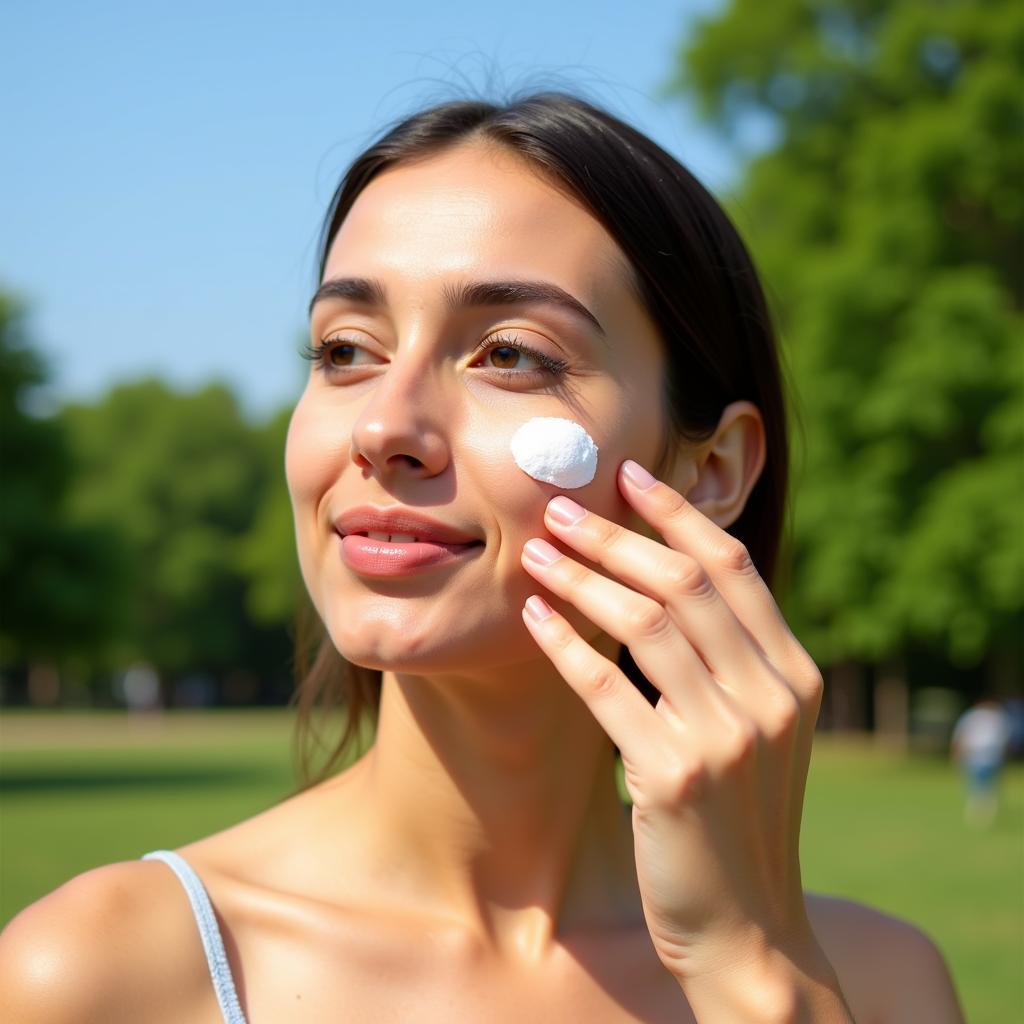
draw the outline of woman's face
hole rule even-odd
[[[659,449],[664,352],[656,330],[629,288],[626,260],[604,227],[513,153],[473,142],[415,164],[400,165],[379,175],[361,192],[331,246],[323,281],[352,278],[378,281],[382,300],[324,297],[312,309],[311,344],[331,343],[313,369],[290,423],[285,459],[301,568],[309,593],[338,651],[356,664],[402,672],[484,674],[488,669],[543,657],[522,622],[520,610],[529,594],[545,591],[520,565],[522,547],[531,536],[542,536],[564,551],[542,524],[546,503],[563,492],[594,512],[651,535],[620,496],[615,474],[626,457],[651,467]],[[481,540],[482,544],[447,563],[394,576],[367,575],[344,560],[335,520],[359,505],[411,508]],[[561,417],[580,422],[600,449],[596,477],[584,487],[566,491],[529,477],[514,462],[508,443],[518,428],[532,417]],[[586,307],[600,325],[562,305],[544,300],[452,306],[449,300],[470,283],[537,281],[560,289]],[[574,609],[547,593],[543,595],[589,639],[599,631]],[[560,373],[546,367],[537,355],[566,364]]]

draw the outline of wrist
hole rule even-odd
[[[765,946],[755,951],[748,949],[742,961],[677,978],[698,1021],[744,1024],[853,1024],[853,1017],[843,995],[834,969],[816,940],[812,937],[799,945],[788,948]]]

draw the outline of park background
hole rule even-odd
[[[911,918],[943,948],[971,1021],[1006,1021],[1010,1005],[1024,1010],[1024,765],[1008,766],[999,818],[987,832],[967,828],[947,742],[956,715],[986,692],[1018,708],[1024,655],[1024,355],[1020,344],[1024,277],[1024,7],[1013,2],[813,0],[552,4],[523,0],[513,15],[457,1],[436,9],[399,1],[378,12],[333,3],[176,5],[159,11],[125,3],[19,5],[6,12],[7,53],[0,71],[7,145],[0,194],[0,688],[3,773],[0,910],[4,919],[78,872],[220,829],[284,797],[296,784],[291,734],[296,617],[305,606],[283,473],[284,430],[309,368],[300,358],[320,220],[346,164],[390,122],[427,104],[471,93],[493,99],[534,88],[567,88],[610,108],[680,158],[726,205],[758,262],[777,318],[793,397],[794,474],[788,571],[777,592],[788,622],[824,671],[826,687],[801,836],[805,884]]]

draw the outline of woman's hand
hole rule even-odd
[[[822,675],[789,628],[743,545],[714,524],[675,491],[627,461],[619,471],[619,487],[628,502],[668,543],[659,543],[576,506],[577,521],[570,524],[559,513],[575,504],[560,495],[549,503],[545,520],[554,537],[615,577],[609,580],[536,538],[525,547],[522,565],[542,584],[628,648],[638,666],[662,696],[653,708],[619,668],[585,642],[565,619],[534,595],[522,612],[533,637],[620,750],[632,812],[638,880],[647,923],[659,958],[690,995],[735,983],[737,993],[762,978],[766,991],[778,980],[781,993],[788,977],[813,976],[826,987],[826,1015],[806,1019],[846,1020],[841,996],[835,977],[809,926],[801,884],[798,845],[805,783],[822,690]],[[530,557],[536,549],[558,557],[546,565]]]

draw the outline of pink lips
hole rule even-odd
[[[368,576],[398,576],[454,562],[472,555],[483,548],[483,543],[449,544],[429,541],[397,542],[376,540],[357,533],[341,537],[341,556],[346,565],[354,571]]]
[[[365,505],[348,510],[335,519],[334,526],[340,537],[341,558],[345,564],[355,572],[371,576],[399,576],[451,563],[469,556],[483,547],[483,541],[458,528],[405,508],[396,506],[381,508]],[[393,541],[369,538],[368,532],[414,536],[414,541]]]

